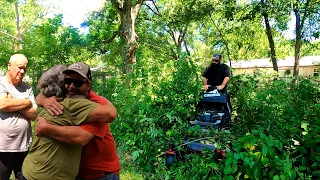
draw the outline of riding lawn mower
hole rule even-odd
[[[213,88],[201,93],[201,97],[199,102],[196,106],[196,113],[195,118],[189,121],[190,127],[199,126],[201,131],[208,132],[213,130],[217,132],[223,130],[230,128],[231,116],[231,106],[228,99],[228,94],[224,91],[220,91],[215,88]],[[184,155],[192,153],[200,153],[204,150],[214,151],[216,159],[221,159],[226,155],[226,150],[222,149],[218,149],[215,145],[214,142],[210,141],[210,138],[202,137],[203,138],[195,137],[185,137],[183,143],[179,148],[175,147],[171,142],[169,145],[169,149],[166,153],[166,166],[169,167],[174,163],[175,159],[180,160],[184,160]]]

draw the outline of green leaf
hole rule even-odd
[[[252,138],[249,136],[245,136],[240,138],[237,140],[240,142],[247,142]]]
[[[306,123],[302,123],[301,125],[301,129],[302,128],[306,131],[308,131],[308,125],[310,124]]]
[[[267,137],[265,134],[261,133],[260,132],[260,136],[262,139],[266,139]]]
[[[265,144],[262,148],[262,154],[265,155],[267,154],[268,150],[267,144],[266,146]]]
[[[234,180],[233,176],[228,175],[230,176],[226,176],[222,179],[229,180]]]
[[[257,130],[252,130],[253,135],[254,134],[258,134],[260,132]],[[260,135],[261,135],[261,134],[260,133]]]
[[[255,162],[254,161],[250,161],[249,165],[251,169],[252,168],[253,168],[255,164]]]
[[[231,166],[225,166],[224,170],[224,174],[231,174],[232,170]]]
[[[230,166],[232,163],[234,158],[232,156],[227,158],[226,157],[225,166]]]
[[[264,154],[261,159],[262,164],[263,164],[266,168],[269,162],[268,156],[267,158]]]
[[[261,154],[261,152],[256,152],[255,153],[254,152],[255,158],[257,161],[260,160]]]
[[[274,144],[278,149],[282,151],[283,147],[282,148],[282,143],[278,140],[276,140],[275,139]]]
[[[250,162],[250,159],[247,157],[245,157],[244,162],[244,166],[249,166]]]
[[[299,166],[299,170],[301,171],[305,171],[307,168],[304,166]]]
[[[166,133],[167,136],[172,136],[174,132],[172,130],[168,130]]]
[[[318,164],[320,163],[316,162],[311,165],[312,167],[316,167],[320,165]]]
[[[280,180],[280,177],[277,175],[273,177],[273,180]]]
[[[236,173],[238,169],[237,162],[236,158],[235,160],[234,158],[232,165],[232,170],[233,168],[232,174]]]
[[[132,159],[135,160],[139,157],[139,150],[135,151],[132,153]]]
[[[240,155],[240,159],[244,160],[246,156],[247,158],[248,156],[249,155],[245,152],[240,152],[239,157]]]
[[[237,160],[241,158],[240,154],[241,155],[242,154],[238,153],[234,153],[234,158]]]
[[[302,156],[301,161],[302,166],[306,166],[307,164],[307,160],[304,156],[303,158]]]
[[[218,164],[214,163],[211,163],[206,166],[214,169],[219,169],[219,168]]]
[[[261,176],[259,175],[261,175],[259,170],[260,169],[256,168],[254,170],[254,176],[256,179],[260,179]]]

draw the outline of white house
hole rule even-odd
[[[266,69],[271,71],[273,70],[273,66],[271,61],[269,57],[265,59],[243,60],[236,61],[232,61],[232,67],[234,76],[235,75],[246,73],[252,74],[258,69]],[[306,56],[301,58],[300,57],[299,70],[299,75],[302,76],[320,76],[320,56]],[[279,76],[282,77],[289,76],[293,76],[294,62],[294,57],[288,57],[283,60],[284,59],[278,59],[277,66],[278,64]],[[228,61],[226,64],[230,64]]]

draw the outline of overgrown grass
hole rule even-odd
[[[127,153],[123,152],[118,148],[118,153],[120,160],[121,168],[120,175],[120,179],[127,180],[142,180],[146,179],[139,169],[137,165],[133,162],[131,156],[130,157]]]

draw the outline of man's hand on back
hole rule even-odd
[[[45,134],[45,129],[48,124],[48,123],[45,118],[41,117],[39,117],[38,120],[35,125],[35,135],[39,137],[42,136],[46,135]]]
[[[63,106],[57,101],[56,97],[52,96],[53,97],[47,97],[42,99],[41,101],[44,108],[45,109],[53,116],[55,115],[59,115],[62,114]]]

